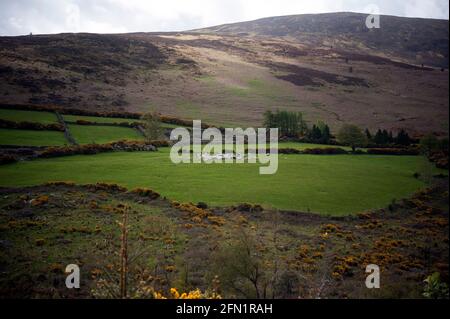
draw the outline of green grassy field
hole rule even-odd
[[[32,111],[16,110],[4,109],[0,109],[0,118],[6,120],[18,122],[28,121],[29,122],[38,122],[44,124],[57,123],[57,118],[55,114],[48,112]]]
[[[68,143],[64,136],[63,132],[53,131],[45,131],[27,130],[5,129],[0,128],[0,145],[6,145],[29,146],[58,146],[63,145]]]
[[[139,187],[149,187],[174,200],[185,202],[194,202],[203,201],[212,205],[223,206],[245,202],[256,203],[283,209],[318,212],[324,214],[343,215],[386,206],[394,199],[404,198],[426,185],[412,176],[423,164],[423,158],[414,156],[375,156],[363,155],[359,156],[347,155],[334,156],[284,155],[279,156],[279,169],[276,175],[259,175],[257,164],[189,164],[175,165],[169,159],[168,149],[153,153],[108,153],[91,156],[77,156],[33,161],[0,166],[0,186],[21,186],[41,184],[47,181],[69,180],[79,183],[109,182],[118,183],[130,188]]]
[[[140,140],[144,138],[139,134],[137,130],[130,128],[124,127],[102,126],[78,125],[74,125],[70,124],[72,125],[68,125],[70,131],[72,135],[79,144],[93,144],[91,143],[101,144],[121,140]]]
[[[279,141],[278,146],[279,149],[288,148],[301,150],[319,148],[341,148],[348,151],[351,151],[351,147],[341,146],[332,145],[318,144],[307,143],[291,142],[280,142]],[[230,151],[235,150],[236,148],[234,144],[224,144],[223,146],[225,150]],[[249,144],[244,148],[249,149],[247,148],[254,149],[258,149],[260,145],[254,144]],[[268,143],[267,145],[267,149],[270,149],[270,145]]]

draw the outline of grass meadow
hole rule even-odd
[[[105,153],[92,156],[75,156],[33,161],[1,166],[0,171],[1,186],[25,186],[42,184],[48,181],[72,181],[79,183],[107,182],[120,184],[129,188],[148,187],[171,199],[183,202],[206,202],[211,205],[224,206],[246,202],[261,204],[267,207],[289,210],[308,211],[332,215],[345,215],[386,206],[394,199],[404,198],[426,185],[412,175],[423,166],[424,159],[417,156],[390,156],[350,155],[328,156],[302,155],[279,155],[279,171],[274,175],[259,175],[259,164],[174,164],[170,161],[168,148],[158,152],[148,153]]]
[[[79,144],[100,144],[112,142],[120,140],[142,140],[143,138],[138,131],[132,128],[125,127],[103,126],[79,125],[75,125],[69,124],[68,126],[70,131],[72,135]]]
[[[60,146],[68,144],[62,132],[54,131],[44,131],[28,130],[10,129],[6,129],[0,128],[0,145],[6,145],[29,146]]]
[[[360,155],[319,156],[315,155],[279,155],[279,169],[276,175],[259,175],[259,164],[185,164],[175,165],[170,161],[168,148],[161,148],[158,152],[146,153],[127,153],[123,152],[100,154],[92,156],[75,156],[23,162],[0,166],[0,186],[23,186],[36,185],[51,181],[73,181],[79,183],[111,182],[120,184],[129,188],[146,187],[155,190],[170,199],[182,202],[205,202],[214,206],[226,206],[246,202],[286,210],[307,211],[332,215],[346,215],[366,210],[384,207],[394,200],[407,197],[417,190],[427,185],[412,175],[424,169],[426,161],[420,156],[382,156]],[[69,130],[79,144],[101,144],[121,140],[143,140],[137,130],[125,127],[68,124]],[[0,129],[0,145],[56,146],[67,144],[62,132]],[[0,117],[11,120],[50,122],[56,119],[53,113],[43,112],[0,110]],[[132,122],[128,119],[107,118],[65,115],[64,120],[69,121],[84,120],[100,123]],[[281,142],[278,147],[298,149],[331,147],[328,145],[310,144],[291,142]],[[227,150],[233,149],[233,145],[224,145]]]
[[[57,123],[57,118],[55,114],[50,112],[32,111],[19,110],[5,109],[0,109],[0,119],[18,122],[22,122],[26,121],[31,122],[37,122],[42,124],[46,124]]]

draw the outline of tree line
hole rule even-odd
[[[269,110],[264,113],[264,126],[270,128],[278,128],[280,136],[290,138],[300,138],[305,142],[321,144],[333,144],[336,137],[340,143],[349,144],[349,141],[356,146],[385,146],[394,145],[409,146],[415,142],[404,129],[400,130],[395,137],[391,130],[390,132],[380,129],[373,135],[368,128],[363,132],[360,128],[354,125],[344,125],[341,129],[337,137],[333,136],[329,126],[325,123],[321,121],[309,127],[301,112],[293,112],[282,110],[278,110],[274,112]]]

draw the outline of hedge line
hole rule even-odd
[[[150,143],[142,141],[120,141],[104,144],[78,145],[55,147],[49,147],[42,149],[34,149],[25,155],[21,156],[6,154],[0,154],[0,165],[16,162],[21,158],[26,159],[49,158],[66,156],[77,155],[92,155],[100,153],[118,151],[126,151],[130,152],[143,151],[156,151],[156,147],[162,147],[169,146],[168,141],[154,141]]]
[[[21,122],[10,121],[8,120],[0,119],[0,128],[13,129],[35,130],[43,131],[47,130],[48,131],[55,131],[64,132],[64,127],[60,124],[54,123],[56,124],[44,124],[33,122],[29,122],[25,121]]]
[[[350,153],[341,148],[309,148],[311,149],[306,149],[302,150],[303,155],[304,154],[319,155],[333,155],[346,154]]]
[[[0,104],[0,108],[9,109],[16,109],[34,111],[58,112],[62,114],[73,115],[99,117],[121,118],[132,119],[140,119],[144,113],[132,112],[117,112],[112,111],[106,112],[101,112],[78,109],[70,108],[64,108],[56,106],[48,105],[19,104],[18,104]],[[164,123],[190,127],[192,126],[192,120],[185,120],[170,116],[160,116],[160,120]],[[214,127],[205,123],[202,123],[202,128]]]
[[[371,148],[367,150],[367,154],[378,155],[419,155],[420,153],[419,149],[417,148]]]
[[[278,153],[281,154],[300,154],[321,155],[335,155],[346,154],[350,153],[341,148],[333,148],[327,147],[329,148],[312,148],[300,150],[299,149],[287,148],[282,148],[278,149]],[[249,149],[249,153],[250,151],[254,153],[258,151],[258,150],[253,149]],[[268,150],[261,150],[263,154],[265,152],[270,152],[269,148]]]
[[[67,121],[65,122],[72,124],[88,126],[117,126],[130,128],[134,128],[142,124],[138,122],[123,122],[107,123],[103,123],[95,122],[84,120],[76,120],[75,122]]]
[[[142,141],[119,141],[115,142],[104,144],[77,145],[60,147],[51,147],[47,148],[42,151],[37,153],[37,158],[45,158],[65,156],[76,155],[90,155],[107,152],[118,151],[126,151],[130,152],[141,151],[156,151],[156,147],[168,146],[168,141],[156,141],[149,143]]]

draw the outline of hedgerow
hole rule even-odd
[[[13,129],[35,130],[43,131],[45,130],[54,131],[58,131],[62,132],[64,131],[64,127],[60,124],[55,123],[53,124],[45,124],[33,122],[24,121],[22,122],[17,122],[1,119],[0,120],[0,128]]]
[[[17,162],[18,160],[17,158],[11,155],[0,155],[0,165],[12,163]]]
[[[301,152],[304,154],[317,155],[332,155],[343,154],[347,154],[349,153],[345,150],[341,148],[311,148],[309,149],[305,149]]]
[[[420,153],[418,149],[416,148],[371,148],[367,150],[367,153],[373,155],[419,155]]]
[[[62,114],[69,115],[89,116],[94,117],[101,117],[118,118],[133,119],[140,120],[144,113],[130,112],[120,112],[114,111],[106,112],[101,112],[86,110],[71,108],[64,108],[52,105],[44,105],[22,104],[0,104],[0,108],[9,109],[16,109],[25,110],[58,112]],[[191,127],[193,123],[189,120],[180,119],[175,117],[160,115],[160,121],[164,123]],[[202,122],[202,128],[208,128],[212,126]]]

